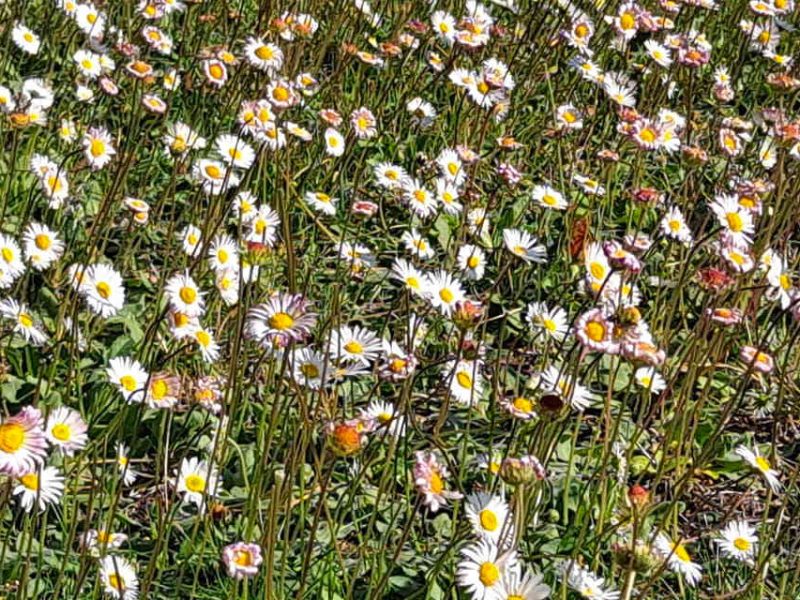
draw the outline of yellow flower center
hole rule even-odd
[[[533,408],[533,403],[528,399],[524,397],[518,397],[513,400],[513,406],[519,411],[524,413],[528,413],[532,412]]]
[[[29,314],[25,313],[19,313],[18,320],[19,324],[26,328],[32,327],[33,323],[33,319]]]
[[[448,304],[452,302],[454,298],[454,294],[449,288],[444,288],[439,291],[439,296],[441,300]]]
[[[644,141],[648,143],[652,143],[658,138],[654,130],[650,128],[643,128],[639,133],[639,137]]]
[[[472,389],[473,384],[471,376],[467,373],[463,371],[459,371],[456,375],[456,379],[459,385],[464,388],[468,389]]]
[[[472,269],[473,269],[477,268],[480,263],[480,262],[478,257],[473,255],[468,258],[467,263],[468,267]]]
[[[246,550],[240,550],[235,553],[234,562],[239,566],[246,567],[251,566],[253,562],[251,553]]]
[[[197,297],[197,293],[195,289],[187,286],[183,286],[179,291],[179,296],[182,301],[187,304],[191,304],[194,303]]]
[[[679,544],[674,547],[674,554],[680,561],[685,562],[690,562],[691,560],[690,556],[683,544]]]
[[[206,486],[206,483],[204,478],[197,474],[191,474],[186,477],[185,482],[185,486],[190,492],[200,493],[204,491]]]
[[[212,78],[218,80],[222,79],[224,75],[224,71],[221,65],[215,63],[209,67],[208,71]]]
[[[491,532],[496,530],[498,526],[498,521],[497,517],[493,511],[486,509],[479,512],[479,520],[482,528],[486,530]]]
[[[213,164],[205,166],[205,171],[208,176],[213,179],[220,179],[222,176],[222,172],[220,168]]]
[[[738,537],[733,540],[733,544],[735,548],[739,550],[744,552],[749,551],[751,547],[751,543],[746,539],[741,537]]]
[[[765,472],[771,469],[770,464],[768,460],[761,456],[756,456],[755,461],[757,468],[763,472]]]
[[[605,326],[601,323],[597,321],[591,321],[585,325],[585,331],[587,335],[591,340],[595,342],[599,342],[603,340],[605,336],[606,332]]]
[[[300,371],[306,378],[313,379],[319,377],[320,373],[319,369],[315,364],[311,363],[305,363],[300,367]]]
[[[51,239],[47,234],[41,233],[35,236],[35,246],[41,250],[47,250],[51,245]]]
[[[477,85],[477,88],[481,94],[486,94],[489,90],[490,89],[488,84],[484,81],[480,81]]]
[[[485,562],[480,566],[479,573],[479,579],[483,585],[489,587],[494,585],[500,579],[500,572],[497,566],[491,562]]]
[[[35,491],[39,489],[39,479],[37,473],[29,473],[24,475],[19,478],[20,481],[27,489]]]
[[[620,18],[620,27],[624,30],[628,30],[634,28],[636,23],[636,20],[633,14],[629,12],[625,12]]]
[[[162,400],[167,394],[169,390],[169,387],[166,382],[162,379],[158,379],[152,382],[151,389],[151,393],[154,399],[158,400]]]
[[[131,375],[127,374],[122,376],[119,381],[122,386],[126,391],[131,392],[137,389],[137,383],[135,378]]]
[[[363,354],[363,346],[357,340],[352,340],[344,345],[344,349],[348,352],[352,354]]]
[[[440,494],[444,489],[444,485],[442,480],[438,473],[432,473],[429,478],[429,486],[432,492],[436,494]]]
[[[206,347],[211,343],[211,336],[205,330],[200,330],[195,333],[195,339],[199,342],[201,346]]]
[[[264,60],[269,60],[273,58],[274,53],[272,49],[266,45],[262,45],[255,50],[255,54],[259,59]]]
[[[12,262],[12,261],[14,257],[14,253],[10,248],[6,247],[5,247],[0,250],[0,254],[4,260],[4,261],[8,263]]]
[[[67,424],[63,423],[58,423],[52,427],[51,431],[51,435],[58,440],[62,442],[65,442],[71,439],[71,429]]]
[[[289,90],[283,86],[279,86],[274,89],[272,94],[274,99],[280,102],[284,102],[288,100],[290,95]]]
[[[294,324],[294,320],[288,313],[284,312],[278,312],[271,316],[268,321],[271,328],[281,331],[285,330],[289,328]]]
[[[10,454],[17,452],[24,444],[25,440],[25,429],[19,423],[7,423],[5,424],[0,424],[0,451]]]
[[[680,230],[681,228],[681,223],[678,219],[673,219],[668,222],[668,225],[671,231],[676,232]]]
[[[603,279],[605,275],[605,266],[598,262],[591,262],[589,269],[591,274],[593,278],[598,279]]]
[[[105,154],[105,143],[101,140],[96,138],[91,141],[90,148],[90,153],[95,159]]]
[[[98,294],[104,299],[108,299],[112,292],[111,287],[107,282],[101,281],[96,283],[95,287]]]
[[[726,220],[731,231],[737,233],[742,231],[744,227],[743,221],[740,215],[736,212],[730,212],[726,214]]]

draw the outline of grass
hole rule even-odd
[[[195,1],[156,20],[145,19],[148,4],[103,2],[70,15],[50,0],[0,3],[0,135],[0,248],[23,248],[18,271],[4,253],[0,274],[0,598],[367,598],[483,598],[469,584],[469,553],[483,536],[490,551],[511,552],[525,572],[540,574],[551,598],[796,598],[800,593],[798,510],[797,194],[797,83],[788,60],[798,49],[796,10],[779,0],[763,15],[741,0],[709,7],[639,5],[520,2],[514,10],[490,3],[473,18],[489,35],[473,48],[430,30],[434,11],[449,11],[462,34],[469,28],[463,3],[377,2],[366,10],[351,2]],[[448,212],[442,200],[428,217],[414,213],[413,191],[383,187],[375,170],[382,162],[400,166],[435,197],[441,151],[464,146],[477,154],[451,185],[464,209]],[[282,297],[284,315],[290,293],[301,296],[315,316],[307,334],[293,337],[252,309]],[[43,421],[22,436],[28,444],[46,429],[52,440],[45,454],[15,469],[15,419],[26,406],[40,410]],[[264,99],[287,143],[272,150],[273,137],[254,138],[239,121],[244,101]],[[204,309],[176,334],[174,276],[187,273],[202,292]],[[74,409],[88,436],[69,456],[51,436],[58,408]],[[587,80],[569,61],[586,59],[565,34],[589,19],[593,25],[588,45],[607,85]],[[246,56],[249,35],[276,44],[284,59],[276,71],[259,70]],[[507,64],[510,75],[469,91],[449,80],[453,69],[464,68],[486,84],[485,59]],[[249,168],[227,166],[213,146],[225,133],[256,151]],[[31,223],[43,223],[64,248],[45,268],[37,268]],[[726,554],[719,533],[731,522],[753,529],[745,561]],[[456,278],[471,304],[451,303],[421,276],[442,270]],[[257,563],[245,577],[230,577],[222,549],[238,541],[255,544],[243,561]],[[119,88],[116,94],[72,58],[82,48],[114,60],[100,71]],[[733,197],[732,213],[754,225],[746,243],[725,242],[738,228],[714,209],[724,195]],[[208,141],[205,148],[165,144],[170,125],[183,122]],[[609,89],[616,72],[635,81],[635,108],[621,109]],[[532,302],[564,309],[564,336],[530,315]],[[102,167],[91,153],[92,128],[104,128],[115,152]],[[665,68],[648,55],[647,40],[685,45]],[[467,243],[481,249],[484,273],[470,280],[459,252]],[[364,106],[375,116],[375,136],[359,138],[349,115]],[[606,256],[601,245],[641,233],[648,247]],[[366,358],[361,362],[335,334],[357,324],[375,335],[356,334]],[[392,275],[397,258],[411,262],[426,293]],[[542,183],[563,194],[566,210],[552,210],[534,197]],[[223,49],[235,55],[223,86],[210,81],[211,59],[226,59]],[[532,235],[530,262],[503,237],[515,229]],[[207,193],[211,175],[200,171],[202,158],[217,160],[221,193]],[[62,203],[49,199],[48,177],[65,177],[70,191]],[[474,524],[488,497],[502,534]],[[292,82],[296,104],[285,109],[269,83]],[[665,215],[678,208],[692,237],[683,244]],[[173,41],[164,54],[145,42],[147,25]],[[672,29],[649,32],[642,8],[671,20]],[[308,33],[285,19],[288,13],[309,13],[319,27]],[[75,270],[109,264],[122,278],[118,284],[89,268],[75,285]],[[121,544],[85,541],[90,530],[123,534]],[[36,53],[25,51],[18,22],[41,38]],[[306,196],[320,191],[337,200],[330,215]],[[264,227],[241,206],[241,191],[263,210]],[[217,266],[222,236],[230,236],[231,269]],[[767,43],[741,21],[779,27]],[[143,372],[107,371],[123,356],[138,362]],[[495,595],[494,584],[484,598],[540,598],[543,590]],[[302,347],[319,352],[317,372],[303,368]],[[329,127],[343,135],[344,153],[325,145]],[[64,479],[49,501],[47,466]],[[150,111],[142,101],[154,94],[164,102],[164,113]],[[116,305],[97,284],[103,280],[125,297]],[[630,11],[636,30],[627,42],[618,41]],[[128,68],[135,57],[153,68],[145,77]],[[204,357],[201,328],[220,346]],[[690,560],[703,569],[696,583],[682,571]],[[200,240],[187,252],[186,227],[197,226]],[[656,149],[644,149],[646,127],[657,129]],[[506,578],[516,570],[501,558],[490,560]],[[338,111],[342,124],[325,122],[323,108]],[[657,116],[665,108],[685,119],[685,125]],[[408,110],[417,97],[430,105],[430,112]],[[764,458],[748,465],[740,445]],[[774,469],[781,487],[768,485],[765,469]],[[409,247],[402,236],[418,234],[426,241]],[[147,210],[126,206],[126,197],[145,201]],[[555,116],[564,107],[584,125]],[[34,169],[40,154],[51,161],[40,174]],[[156,381],[169,393],[154,401]],[[164,85],[173,68],[180,83]],[[727,67],[728,87],[715,71]],[[302,72],[318,83],[297,83]]]

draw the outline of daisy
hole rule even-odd
[[[653,546],[654,552],[661,558],[667,561],[667,566],[673,571],[683,576],[687,583],[691,586],[695,585],[702,579],[702,567],[696,563],[692,562],[690,555],[682,543],[673,543],[667,535],[663,533],[659,533],[656,537]]]
[[[197,326],[192,332],[191,336],[196,342],[201,352],[202,359],[206,362],[211,363],[215,362],[219,356],[219,345],[216,341],[213,332],[209,329]]]
[[[415,456],[415,462],[413,468],[413,479],[418,492],[423,496],[423,504],[430,508],[430,512],[436,512],[450,500],[458,499],[463,497],[461,493],[445,489],[446,480],[449,476],[449,472],[445,464],[440,463],[436,455],[431,452],[416,451]]]
[[[156,95],[152,94],[146,94],[142,96],[142,104],[146,109],[155,114],[164,114],[168,107],[166,102]]]
[[[372,401],[366,408],[361,410],[361,418],[366,421],[372,423],[374,429],[386,431],[387,435],[397,438],[405,436],[406,425],[405,419],[395,406],[387,402],[377,399]]]
[[[98,39],[102,39],[105,30],[106,20],[106,15],[95,7],[92,3],[80,4],[76,4],[73,16],[75,22],[81,31],[92,38]]]
[[[4,234],[0,233],[0,288],[8,288],[25,270],[25,266],[22,260],[22,253],[16,241],[12,238]]]
[[[541,375],[542,388],[545,392],[549,392],[555,394],[564,401],[570,404],[575,410],[582,411],[586,409],[592,403],[592,396],[588,388],[581,384],[577,377],[570,377],[558,367],[552,365],[547,367]],[[546,399],[543,396],[542,403],[544,404]]]
[[[294,349],[290,356],[290,363],[292,371],[292,379],[299,385],[314,390],[322,388],[326,383],[330,375],[326,356],[308,347]]]
[[[86,300],[91,311],[105,318],[112,316],[122,309],[125,299],[125,290],[121,276],[113,267],[103,264],[96,264],[89,267],[85,272],[80,289]]]
[[[715,199],[709,206],[730,240],[737,245],[743,245],[750,244],[755,230],[753,220],[752,214],[740,205],[736,196],[728,195],[718,195]]]
[[[562,340],[567,334],[569,330],[566,311],[562,308],[558,306],[549,309],[545,302],[534,302],[528,304],[526,318],[529,324],[533,329],[543,331],[549,336],[556,340]]]
[[[423,219],[436,213],[437,207],[436,197],[417,179],[408,178],[403,183],[404,196],[409,206],[414,214]]]
[[[740,351],[740,359],[749,367],[756,371],[767,374],[771,372],[774,368],[774,358],[769,354],[749,345],[744,345]]]
[[[513,516],[507,503],[502,497],[479,492],[466,497],[466,516],[475,535],[482,539],[488,540],[497,546],[506,547],[513,538]]]
[[[149,378],[148,387],[145,397],[145,401],[148,406],[153,409],[172,408],[179,402],[178,397],[180,393],[180,378],[162,372],[154,374]]]
[[[53,410],[48,416],[45,427],[45,433],[50,445],[57,449],[65,456],[72,456],[78,451],[84,448],[88,441],[87,431],[88,426],[77,411],[66,407],[60,407]]]
[[[202,232],[199,228],[193,225],[187,225],[180,235],[182,242],[183,252],[191,257],[194,256],[201,246]]]
[[[387,189],[396,189],[400,188],[408,177],[407,172],[402,167],[386,162],[375,164],[374,173],[378,184]]]
[[[110,382],[115,385],[122,394],[127,403],[134,403],[143,402],[145,395],[145,388],[149,378],[149,374],[147,372],[137,360],[127,357],[117,357],[110,360],[106,372]]]
[[[381,378],[393,381],[401,381],[411,376],[415,370],[418,362],[412,352],[406,350],[396,342],[383,339],[382,341],[383,349],[379,371]]]
[[[660,66],[665,68],[669,68],[673,61],[670,55],[670,51],[667,47],[652,39],[649,39],[644,42],[645,49],[649,57]]]
[[[166,282],[165,291],[171,307],[176,311],[191,317],[198,317],[203,315],[205,311],[205,302],[204,297],[205,293],[201,291],[196,283],[187,270],[186,272],[177,274],[173,276]]]
[[[758,538],[756,533],[756,529],[744,521],[735,521],[727,524],[725,528],[721,530],[718,537],[713,540],[719,547],[723,554],[751,565],[755,564],[753,560],[758,548]]]
[[[579,185],[586,194],[593,195],[605,195],[605,189],[597,180],[576,173],[573,176],[573,181]]]
[[[27,405],[14,416],[5,418],[0,417],[0,473],[13,476],[20,475],[36,470],[43,462],[46,455],[47,441],[43,429],[43,420],[40,410]]]
[[[176,477],[175,482],[176,492],[183,495],[183,501],[193,503],[202,511],[205,505],[206,497],[215,497],[221,480],[215,467],[196,458],[184,458]]]
[[[248,338],[256,341],[267,349],[286,347],[292,341],[299,342],[309,336],[316,323],[317,314],[309,311],[309,303],[302,294],[278,293],[273,294],[266,302],[253,306],[247,313],[245,324],[245,333]]]
[[[521,574],[518,572],[510,571],[505,573],[496,591],[494,597],[498,600],[545,600],[550,597],[550,588],[544,584],[542,575],[531,571],[528,571]]]
[[[258,570],[263,561],[261,549],[257,544],[242,542],[238,542],[225,546],[222,551],[222,561],[225,566],[229,576],[235,579],[242,579],[254,576],[258,573]]]
[[[255,159],[255,151],[248,143],[242,140],[237,136],[225,134],[218,137],[215,141],[215,147],[224,162],[232,166],[246,170],[251,167]]]
[[[234,188],[238,186],[239,182],[239,176],[223,163],[216,160],[202,159],[193,165],[193,173],[196,180],[200,182],[205,193],[212,196],[223,194],[230,188]]]
[[[208,82],[214,87],[221,88],[226,82],[228,78],[228,71],[224,62],[216,59],[211,59],[203,61],[203,71]]]
[[[80,539],[82,548],[92,551],[93,556],[100,553],[105,554],[106,550],[119,548],[129,537],[123,533],[109,532],[102,529],[90,529],[82,535]]]
[[[260,204],[249,221],[250,231],[247,238],[248,242],[255,242],[266,245],[267,247],[271,247],[275,244],[277,227],[280,225],[280,218],[276,212],[267,204]]]
[[[218,272],[228,269],[238,269],[239,264],[238,255],[238,248],[236,242],[229,235],[217,235],[212,242],[209,252],[209,258],[212,269]],[[181,309],[176,307],[177,311]]]
[[[437,10],[431,16],[431,23],[434,33],[447,45],[452,45],[455,38],[456,28],[456,21],[453,15],[443,10]]]
[[[273,43],[269,43],[258,37],[251,36],[247,38],[244,50],[245,60],[253,66],[263,71],[274,72],[280,71],[284,61],[284,55],[280,47]]]
[[[47,340],[47,335],[37,326],[34,318],[26,305],[18,303],[14,300],[10,298],[0,300],[0,316],[1,316],[14,322],[13,331],[23,337],[27,343],[28,342],[35,346],[42,346]]]
[[[374,332],[359,326],[343,326],[333,331],[332,330],[327,352],[338,361],[353,361],[367,365],[377,359],[382,347],[380,338]]]
[[[653,394],[658,394],[666,388],[666,383],[662,376],[652,367],[639,367],[635,372],[634,376],[636,383],[642,387],[648,390]]]
[[[338,157],[342,156],[345,150],[345,142],[344,137],[335,129],[330,127],[324,132],[324,136],[326,147],[326,153],[331,156]]]
[[[687,225],[683,216],[679,208],[675,206],[671,206],[668,210],[660,222],[660,228],[663,234],[669,238],[676,240],[686,245],[691,245],[693,238],[691,231]]]
[[[575,591],[583,598],[594,600],[618,600],[620,596],[620,592],[607,587],[604,579],[591,571],[578,565],[575,561],[571,560],[564,563],[561,568],[562,576],[566,576],[568,586]]]
[[[556,210],[565,210],[569,205],[563,195],[552,187],[545,184],[535,186],[532,191],[532,199],[545,208]]]
[[[241,273],[238,268],[233,268],[222,269],[217,272],[217,276],[215,280],[215,285],[223,300],[228,306],[232,306],[238,303],[239,299],[240,283],[242,282]]]
[[[116,459],[118,470],[125,486],[132,486],[139,474],[139,473],[130,467],[130,460],[128,456],[128,448],[123,444],[119,443],[117,446],[117,459]]]
[[[335,215],[336,211],[336,204],[339,200],[321,192],[306,192],[304,196],[305,201],[313,208],[319,212],[331,216]]]
[[[463,209],[463,205],[458,201],[459,195],[459,191],[455,184],[443,178],[436,179],[436,199],[440,202],[445,213],[452,215],[460,213]]]
[[[584,124],[583,119],[583,113],[571,104],[565,104],[559,106],[556,111],[556,119],[558,127],[563,130],[578,130],[582,129]]]
[[[438,309],[446,316],[450,316],[454,309],[457,303],[465,300],[465,294],[460,282],[450,274],[443,270],[439,270],[425,276],[425,283],[426,295],[433,306]]]
[[[579,341],[589,350],[603,352],[607,352],[611,349],[613,328],[611,323],[607,320],[601,309],[591,309],[580,316],[579,316],[575,323],[575,334]]]
[[[462,558],[457,570],[456,579],[459,585],[467,590],[472,598],[476,600],[492,600],[497,597],[498,592],[502,585],[502,578],[509,576],[518,576],[519,572],[516,553],[512,550],[503,552],[495,545],[488,540],[483,539],[464,548],[460,553]]]
[[[93,170],[97,170],[101,169],[110,162],[116,151],[112,144],[112,138],[106,129],[102,128],[89,128],[83,137],[82,142],[85,152],[86,158]]]
[[[735,450],[736,454],[762,475],[774,493],[780,492],[782,485],[778,478],[780,472],[772,467],[769,460],[760,454],[759,449],[755,446],[753,451],[743,445],[739,445]]]
[[[767,272],[767,281],[772,293],[780,299],[781,309],[787,309],[792,303],[792,297],[794,290],[791,273],[786,266],[786,262],[782,257],[776,256],[769,266]]]
[[[36,222],[32,222],[27,226],[23,235],[23,246],[25,255],[27,259],[36,270],[45,270],[60,258],[64,250],[64,244],[58,237],[57,233],[46,226]]]
[[[56,467],[51,466],[23,474],[17,477],[18,484],[13,489],[13,494],[20,497],[20,503],[26,512],[31,512],[37,504],[40,511],[44,511],[51,504],[56,504],[60,501],[64,488],[64,478]]]
[[[102,66],[100,62],[100,56],[96,53],[89,50],[79,49],[73,55],[73,60],[77,66],[79,72],[82,76],[92,80],[98,78],[102,73]]]
[[[461,160],[456,150],[449,148],[445,148],[439,155],[436,160],[441,176],[446,180],[457,186],[461,186],[467,176]]]
[[[401,282],[412,293],[417,296],[423,296],[426,292],[426,276],[408,261],[402,258],[396,258],[393,264],[390,276],[393,279]]]
[[[139,585],[133,564],[123,557],[115,555],[107,555],[100,560],[100,567],[99,576],[105,592],[109,595],[118,600],[136,600],[138,597],[138,591]]]
[[[482,279],[485,271],[486,256],[482,249],[472,244],[466,244],[459,249],[457,257],[457,263],[460,269],[469,280],[478,280]]]
[[[406,109],[412,116],[411,118],[412,124],[417,125],[424,129],[430,127],[433,123],[437,115],[436,111],[432,104],[419,97],[415,97],[406,104]]]
[[[351,112],[350,122],[356,137],[360,139],[368,139],[377,135],[377,131],[376,127],[377,121],[372,112],[365,106]]]
[[[21,23],[15,23],[11,33],[12,39],[16,46],[28,54],[32,55],[36,55],[40,49],[41,41],[38,35]]]
[[[449,385],[450,394],[457,404],[463,406],[472,406],[476,405],[482,395],[483,389],[482,362],[478,360],[474,361],[466,360],[461,360],[457,362],[451,360],[448,364],[448,368],[444,371],[443,376],[444,381]]]
[[[202,149],[206,147],[207,141],[199,135],[188,125],[182,122],[167,124],[167,132],[162,139],[165,145],[168,153],[174,155],[184,155],[193,149]]]
[[[503,230],[503,236],[504,244],[511,253],[528,263],[534,262],[541,263],[546,262],[546,251],[544,245],[537,243],[537,238],[523,231],[510,228]]]
[[[406,250],[414,256],[423,260],[429,259],[435,256],[435,252],[426,238],[420,234],[416,228],[412,228],[412,230],[404,232],[401,239],[406,248]]]
[[[750,251],[747,247],[741,247],[734,244],[722,244],[719,249],[719,253],[722,257],[735,272],[744,273],[751,271],[755,267],[755,262]]]
[[[296,105],[300,102],[300,98],[294,89],[293,85],[290,81],[282,80],[277,80],[268,85],[265,93],[268,100],[276,109],[286,109]]]

